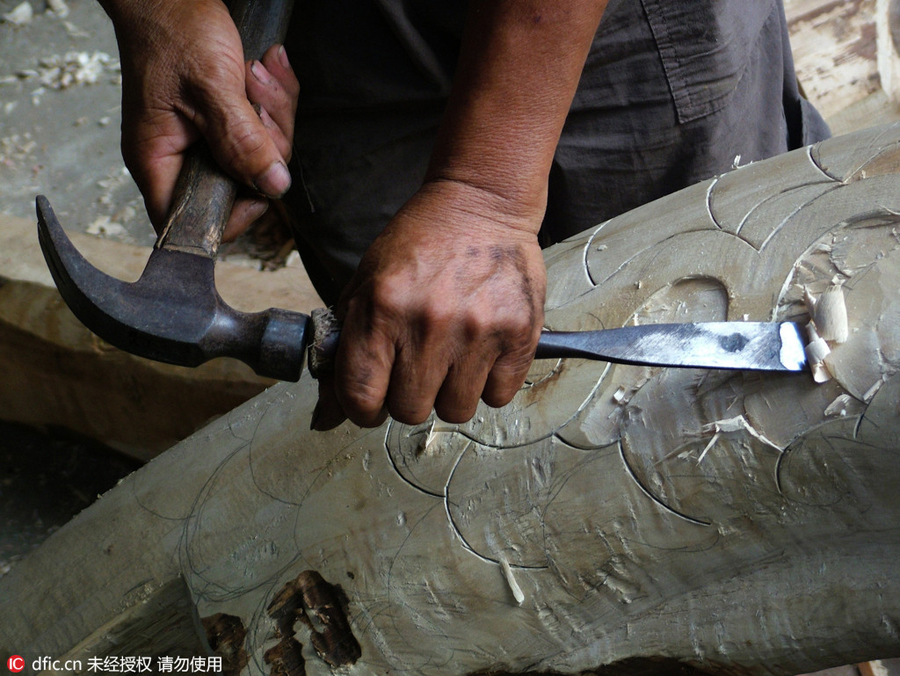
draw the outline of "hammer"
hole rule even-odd
[[[236,184],[216,166],[204,144],[197,144],[188,155],[176,184],[172,208],[139,281],[126,283],[97,270],[80,254],[63,231],[46,197],[37,196],[38,238],[59,291],[75,315],[98,336],[125,351],[154,360],[193,367],[216,357],[229,356],[247,363],[259,375],[280,380],[299,381],[309,344],[309,370],[314,377],[331,369],[340,329],[329,310],[316,310],[310,315],[273,308],[257,313],[241,313],[226,304],[215,289],[214,269],[220,240],[237,192]],[[624,363],[686,367],[797,371],[807,368],[799,327],[791,323],[761,322],[722,322],[703,324],[640,325],[607,330],[575,332],[543,332],[537,347],[537,358],[577,357]],[[284,41],[293,0],[233,0],[230,11],[242,38],[245,58],[258,59],[271,44]]]
[[[194,367],[214,357],[227,356],[246,362],[261,376],[290,381],[298,381],[304,361],[304,350],[310,330],[310,316],[275,308],[256,313],[239,312],[225,303],[215,289],[214,269],[220,241],[237,192],[236,183],[216,166],[204,144],[197,144],[186,158],[175,188],[172,206],[163,229],[139,281],[126,283],[97,270],[78,252],[61,227],[46,197],[37,196],[38,239],[59,291],[77,318],[105,341],[128,352],[154,360]],[[245,59],[259,59],[272,44],[285,42],[293,0],[234,0],[229,9],[241,36]]]

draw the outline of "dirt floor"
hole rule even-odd
[[[50,9],[45,0],[32,0],[33,18],[19,26],[7,20],[0,24],[0,212],[33,219],[35,195],[47,194],[65,228],[150,245],[154,237],[139,193],[125,167],[119,149],[121,87],[117,48],[112,26],[99,4],[91,0],[68,0],[60,15]],[[22,0],[0,0],[0,15],[9,15]]]

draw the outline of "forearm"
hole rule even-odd
[[[594,35],[606,5],[606,0],[575,0],[552,2],[537,0],[485,0],[471,3],[454,85],[429,168],[428,180],[452,180],[475,188],[536,230],[546,204],[546,185],[552,159]]]

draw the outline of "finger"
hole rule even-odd
[[[494,362],[486,381],[481,397],[488,406],[499,408],[508,404],[523,385],[527,376],[533,357],[534,350],[525,349],[502,355]]]
[[[269,207],[269,199],[258,197],[243,197],[235,200],[231,215],[224,229],[222,239],[227,242],[232,241],[245,232],[251,225],[265,214]]]
[[[170,157],[161,158],[142,164],[137,161],[125,161],[142,195],[145,207],[151,222],[157,234],[161,233],[166,221],[169,206],[172,201],[176,180],[183,164],[183,157],[179,155]]]
[[[176,182],[184,161],[183,152],[199,138],[199,132],[191,125],[187,125],[182,117],[172,112],[153,112],[133,103],[123,107],[123,118],[121,148],[124,161],[142,194],[148,214],[157,232],[163,227],[172,198]]]
[[[331,374],[319,376],[318,385],[318,392],[319,398],[311,417],[310,429],[317,431],[328,431],[343,423],[347,418],[337,399],[334,388],[334,380]]]
[[[287,138],[292,139],[299,91],[299,84],[287,60],[286,53],[282,56],[283,49],[272,47],[260,60],[249,64],[247,78],[247,96],[252,103],[260,105],[266,109]]]
[[[268,129],[285,160],[290,159],[294,122],[294,101],[290,100],[281,86],[260,61],[255,61],[248,64],[247,87],[247,96],[256,108],[260,109],[260,118],[264,125]]]
[[[471,344],[460,337],[458,322],[449,307],[443,304],[420,310],[416,320],[409,319],[403,324],[407,332],[399,342],[392,372],[387,399],[387,408],[394,419],[407,424],[420,424],[430,416],[441,388],[447,379],[456,382],[457,376],[465,377],[478,376],[465,366],[475,363],[480,355],[469,349]],[[462,368],[462,373],[451,374],[451,366]],[[476,404],[481,391],[480,387],[473,397]],[[483,367],[482,371],[486,375],[488,369]]]
[[[361,427],[374,427],[380,425],[387,416],[385,401],[394,360],[394,342],[385,334],[366,326],[365,319],[360,317],[363,313],[350,311],[344,321],[335,362],[335,393],[341,408],[350,420]]]
[[[283,45],[273,45],[263,56],[261,60],[267,69],[282,85],[290,98],[295,101],[298,97],[300,92],[300,84],[288,59],[287,53]]]
[[[269,197],[277,198],[283,195],[290,186],[291,180],[284,158],[243,90],[237,95],[218,94],[207,98],[203,111],[194,120],[209,143],[211,151],[220,166],[240,182],[252,186],[259,192]]]
[[[386,398],[387,408],[392,418],[400,422],[412,425],[419,424],[427,420],[433,410],[436,397],[448,372],[446,354],[443,349],[435,348],[409,349],[399,352],[395,361]]]
[[[260,121],[267,130],[271,138],[275,143],[279,151],[286,162],[290,160],[292,153],[292,144],[291,137],[286,135],[264,107],[260,107],[259,112]]]
[[[453,365],[448,372],[446,378],[441,386],[434,403],[434,410],[438,417],[449,423],[465,423],[475,415],[479,400],[484,390],[492,362],[492,360],[479,353],[471,350],[462,361]]]

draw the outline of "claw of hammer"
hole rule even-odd
[[[37,199],[38,231],[40,244],[60,293],[78,319],[99,336],[116,347],[153,360],[192,367],[219,356],[233,357],[245,362],[261,376],[290,381],[298,381],[304,364],[307,337],[311,332],[309,315],[275,308],[256,313],[239,312],[226,304],[215,289],[214,269],[215,258],[163,248],[154,249],[138,282],[129,283],[113,278],[94,267],[78,252],[61,227],[47,199],[40,195]]]

